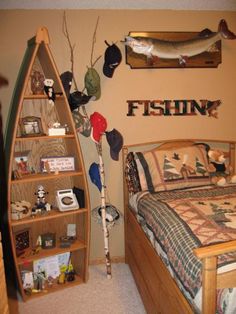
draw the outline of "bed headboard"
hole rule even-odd
[[[232,171],[235,172],[236,167],[235,166],[235,149],[236,141],[217,140],[205,139],[197,139],[181,140],[177,140],[158,140],[160,141],[142,143],[127,145],[123,146],[122,150],[123,170],[123,179],[124,201],[124,212],[128,207],[128,201],[130,193],[131,193],[128,188],[126,172],[127,157],[130,152],[146,152],[151,150],[160,151],[175,149],[183,149],[191,145],[198,144],[202,144],[209,145],[211,149],[220,149],[229,154],[228,164],[232,167]]]

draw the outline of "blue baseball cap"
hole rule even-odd
[[[102,188],[101,177],[100,179],[99,165],[95,162],[90,165],[89,172],[90,178],[92,182],[93,183],[97,186],[100,192],[101,192]]]

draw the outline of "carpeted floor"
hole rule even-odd
[[[112,279],[107,279],[105,265],[90,266],[90,278],[87,284],[80,285],[53,293],[37,298],[31,300],[25,303],[23,302],[19,302],[19,314],[94,314],[144,314],[146,313],[131,273],[128,266],[122,263],[112,264]]]

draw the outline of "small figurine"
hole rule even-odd
[[[75,272],[76,271],[72,270],[66,273],[66,279],[69,283],[70,282],[75,280]]]
[[[48,276],[47,280],[48,282],[48,286],[52,286],[54,281],[52,276]]]
[[[55,94],[53,86],[54,82],[52,79],[45,79],[44,82],[44,89],[48,97],[49,101],[50,104],[54,104],[55,98]]]
[[[38,205],[43,204],[47,203],[46,202],[45,199],[45,195],[49,193],[47,192],[45,192],[44,187],[41,185],[39,185],[38,188],[37,193],[34,194],[37,195],[37,203]]]
[[[49,193],[45,191],[43,186],[41,185],[39,185],[36,193],[34,194],[37,195],[37,200],[35,204],[36,205],[32,210],[32,214],[42,213],[42,211],[46,211],[47,212],[51,210],[51,206],[47,201],[46,203],[45,195]]]
[[[66,280],[65,275],[65,273],[64,272],[60,273],[60,274],[58,278],[58,284],[64,284]]]

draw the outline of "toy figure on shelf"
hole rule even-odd
[[[44,82],[44,89],[46,94],[47,94],[49,101],[50,104],[54,105],[55,97],[54,86],[53,88],[54,81],[51,79],[45,79]]]
[[[41,185],[39,185],[36,193],[34,194],[37,195],[37,200],[35,204],[36,205],[32,210],[32,214],[42,213],[43,210],[44,212],[49,212],[51,210],[51,206],[47,201],[46,203],[45,195],[49,193],[45,191],[43,186]]]

